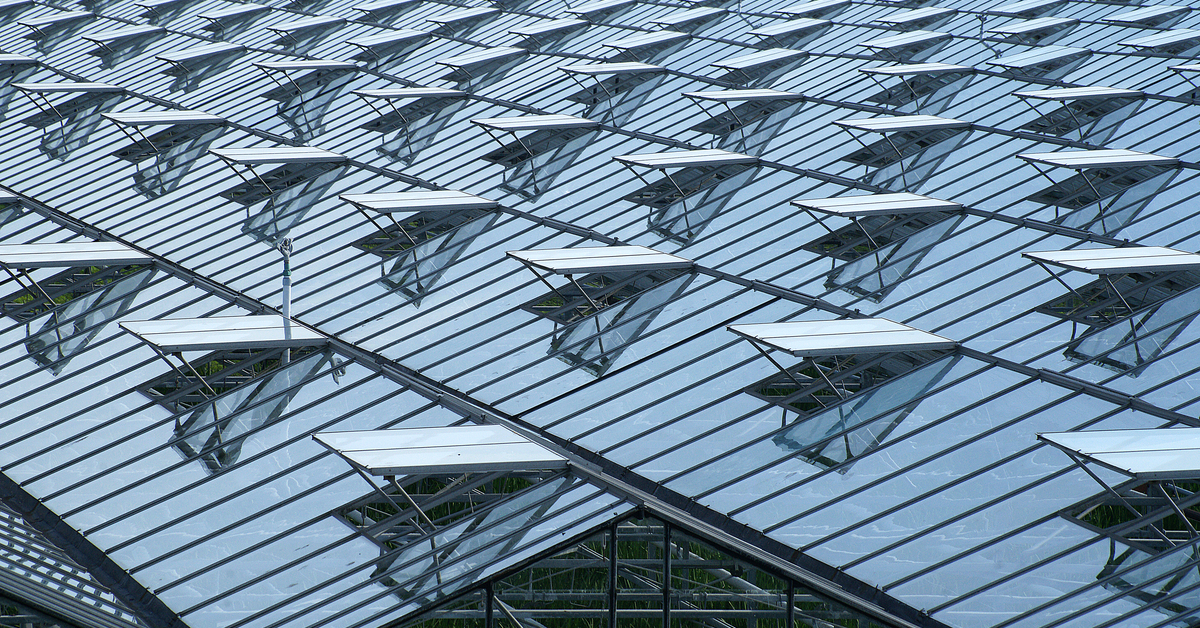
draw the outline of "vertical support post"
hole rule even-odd
[[[788,583],[785,614],[786,618],[786,624],[785,628],[795,628],[795,582],[789,581]]]
[[[671,591],[672,551],[672,531],[670,522],[663,521],[663,559],[662,616],[663,628],[670,628]]]
[[[290,255],[292,251],[292,240],[284,237],[277,246],[284,258],[284,263],[282,279],[282,301],[281,312],[283,320],[285,340],[290,341],[292,337],[291,322],[291,284]],[[290,361],[290,348],[285,346],[281,358],[281,364],[286,366]]]
[[[617,580],[618,559],[617,554],[618,528],[619,522],[615,521],[610,524],[609,537],[608,598],[608,624],[609,628],[616,628],[617,624]]]
[[[485,628],[494,628],[494,593],[492,583],[488,582],[485,586],[484,592],[485,598]]]

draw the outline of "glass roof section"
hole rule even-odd
[[[1194,479],[1141,480],[1091,461],[1083,466],[1037,436],[1200,428],[1200,268],[1197,48],[1200,14],[1184,3],[999,0],[985,2],[525,0],[280,0],[250,5],[217,0],[0,1],[0,259],[13,273],[0,273],[0,498],[22,521],[0,526],[0,545],[40,548],[0,581],[0,595],[24,611],[79,625],[154,625],[214,628],[486,624],[559,626],[852,624],[906,627],[1184,625],[1199,613]],[[362,474],[312,435],[451,430],[466,424],[524,433],[562,458],[547,468],[392,465],[393,476]],[[164,326],[175,336],[149,345],[121,327]],[[268,321],[266,335],[203,325]],[[1144,470],[1170,458],[1146,449]],[[284,303],[295,325],[285,339]]]

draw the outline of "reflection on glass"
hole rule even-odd
[[[171,443],[186,459],[198,458],[209,472],[219,472],[235,464],[240,454],[243,438],[248,433],[278,420],[287,409],[289,402],[298,392],[298,385],[335,361],[332,353],[314,352],[284,365],[266,362],[262,368],[275,368],[270,373],[257,377],[195,407],[187,417],[177,422],[173,432]]]
[[[312,205],[318,201],[341,175],[345,168],[341,163],[316,163],[312,164],[286,164],[221,194],[225,198],[246,206],[248,215],[241,228],[242,232],[257,242],[265,242],[272,245],[287,234],[289,230],[300,222]],[[256,214],[250,215],[250,208],[265,199],[264,204]]]
[[[500,215],[492,211],[480,216],[477,212],[461,212],[450,216],[425,216],[418,214],[405,224],[405,228],[413,239],[390,232],[390,243],[372,252],[383,255],[399,250],[399,254],[392,258],[391,270],[384,273],[379,282],[391,290],[396,290],[413,300],[414,305],[420,306],[422,297],[435,287],[443,275],[462,255],[476,238],[494,224]]]
[[[1145,209],[1158,193],[1166,188],[1180,171],[1175,167],[1145,166],[1132,169],[1093,169],[1082,172],[1028,198],[1055,206],[1056,221],[1063,225],[1110,236],[1114,236],[1135,219]],[[1070,210],[1068,214],[1059,211],[1062,209]]]
[[[672,176],[673,181],[666,180],[647,186],[625,198],[649,206],[651,210],[647,226],[654,233],[684,244],[697,237],[708,223],[717,216],[734,195],[750,182],[756,171],[754,166],[739,165],[715,167],[689,168]]]
[[[1019,127],[1023,130],[1102,145],[1119,129],[1121,125],[1135,114],[1144,102],[1143,98],[1111,98],[1100,100],[1084,100],[1066,101],[1062,105],[1043,114],[1035,108],[1039,114],[1038,118]]]
[[[36,62],[30,63],[8,63],[0,62],[0,99],[0,123],[4,120],[9,103],[18,92],[15,88],[9,87],[11,83],[23,82],[35,72],[38,66]]]
[[[354,78],[354,71],[343,69],[312,71],[302,77],[292,80],[289,76],[275,88],[263,94],[262,97],[278,101],[277,114],[290,127],[297,141],[307,142],[323,131],[323,117],[330,107],[333,101]]]
[[[515,193],[528,200],[535,200],[550,188],[555,178],[573,162],[599,135],[598,131],[580,128],[537,131],[519,140],[515,140],[484,156],[484,160],[504,166],[504,181],[501,188]]]
[[[1091,362],[1135,377],[1171,343],[1200,313],[1200,289],[1193,289],[1162,302],[1146,311],[1129,316],[1125,319],[1087,332],[1080,338],[1070,343],[1063,354],[1069,359],[1082,362]]]
[[[1168,556],[1150,560],[1146,552],[1110,539],[1110,557],[1102,570],[1097,574],[1097,578],[1108,591],[1131,598],[1141,604],[1148,606],[1167,617],[1176,617],[1184,615],[1175,625],[1194,625],[1185,618],[1200,604],[1200,554],[1194,542],[1185,550],[1176,551]]]
[[[31,359],[54,375],[60,374],[72,357],[82,352],[93,338],[109,323],[124,315],[132,305],[138,292],[149,283],[154,274],[153,268],[130,269],[129,275],[118,273],[89,285],[89,289],[80,295],[64,294],[57,298],[63,303],[49,310],[36,308],[9,313],[27,320],[25,345]],[[35,332],[36,319],[44,314],[46,319]]]
[[[899,113],[912,114],[937,115],[949,107],[956,96],[966,89],[975,74],[957,72],[941,74],[907,76],[897,85],[867,97],[866,100],[892,109]]]
[[[881,301],[908,276],[935,245],[945,239],[963,219],[962,214],[955,217],[946,217],[910,235],[892,241],[860,256],[830,273],[824,284],[827,289],[840,289],[866,298],[877,303]]]
[[[419,152],[431,144],[439,133],[467,103],[464,98],[444,98],[428,99],[422,98],[416,102],[399,108],[359,127],[383,133],[383,141],[376,151],[392,160],[410,164],[414,161]],[[395,132],[389,140],[388,134]]]
[[[144,197],[151,199],[167,194],[179,187],[196,161],[223,132],[222,125],[199,124],[195,125],[177,125],[149,136],[148,141],[140,141],[136,144],[114,152],[112,156],[137,164],[139,169],[133,175],[134,182],[133,189]]]
[[[569,75],[583,88],[565,98],[586,106],[582,117],[596,120],[619,126],[628,122],[636,110],[663,81],[665,73],[658,71],[630,74],[617,74],[604,79],[598,77],[577,79],[573,73]]]
[[[885,188],[896,188],[914,192],[936,172],[945,159],[963,143],[969,134],[964,128],[890,133],[886,137],[870,144],[842,159],[862,165],[867,169],[860,181]]]
[[[674,278],[588,316],[555,330],[548,353],[572,365],[581,367],[584,371],[599,377],[606,373],[629,345],[636,341],[663,308],[683,292],[696,276],[691,272]]]
[[[201,47],[199,52],[190,54],[186,51],[172,56],[160,56],[159,59],[166,60],[173,66],[162,73],[176,77],[169,90],[189,92],[199,87],[203,81],[228,69],[246,49],[239,46],[224,44],[215,44]]]
[[[854,395],[849,400],[823,412],[800,418],[771,439],[783,451],[795,452],[796,456],[823,469],[836,468],[839,473],[847,474],[853,465],[847,463],[876,449],[919,405],[924,395],[939,383],[961,358],[953,354],[870,391]],[[899,410],[891,410],[902,405]]]
[[[80,94],[63,103],[22,120],[23,124],[43,130],[39,149],[48,157],[65,161],[69,154],[83,146],[91,134],[100,125],[101,118],[100,114],[113,108],[122,98],[122,92],[98,92]]]
[[[714,135],[715,147],[736,152],[755,154],[765,148],[769,141],[773,138],[790,122],[800,109],[801,103],[778,100],[765,102],[750,101],[732,108],[692,127],[691,130]]]

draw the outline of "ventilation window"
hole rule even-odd
[[[190,91],[199,85],[203,80],[228,68],[245,51],[245,47],[237,44],[215,43],[159,55],[155,58],[171,65],[163,73],[177,78],[170,89]]]
[[[0,87],[6,87],[11,84],[23,81],[35,73],[39,65],[37,60],[23,55],[15,54],[0,53]],[[5,112],[11,99],[19,92],[15,89],[0,89],[0,121],[3,121]]]
[[[596,117],[616,125],[623,124],[662,81],[666,68],[637,62],[624,63],[611,63],[565,66],[559,67],[581,88],[578,92],[565,96],[567,100],[585,105],[586,116]]]
[[[818,19],[800,18],[753,29],[747,32],[748,35],[758,38],[758,44],[762,47],[787,48],[793,46],[799,47],[811,42],[820,36],[832,26],[832,21]]]
[[[956,203],[908,193],[800,200],[791,202],[807,212],[829,233],[800,248],[832,258],[834,264],[825,284],[828,289],[837,288],[879,302],[906,278],[931,248],[946,237],[962,220],[961,206]],[[851,224],[832,231],[816,213],[851,219]],[[849,263],[838,266],[839,261]]]
[[[200,28],[206,31],[212,32],[214,37],[218,39],[234,36],[248,29],[255,20],[269,11],[269,7],[253,4],[242,4],[223,9],[203,13],[197,16],[209,22]]]
[[[708,65],[727,71],[717,79],[744,86],[767,85],[794,68],[808,56],[807,52],[780,48],[774,48],[714,62]]]
[[[951,39],[951,34],[920,30],[915,30],[903,34],[890,36],[859,43],[858,46],[871,50],[876,58],[901,63],[917,61],[934,53],[943,46]]]
[[[690,272],[693,265],[691,261],[641,246],[614,246],[518,251],[511,251],[507,254],[523,264],[551,288],[551,293],[522,305],[523,309],[561,324],[568,324],[618,304],[684,273]],[[557,289],[543,278],[542,272],[566,276],[569,284]]]
[[[346,20],[342,18],[327,16],[315,16],[284,23],[266,26],[265,28],[276,34],[277,39],[268,43],[274,45],[284,47],[296,52],[303,52],[332,32],[345,24]]]
[[[52,47],[71,37],[96,17],[93,13],[85,11],[64,11],[46,15],[17,21],[18,24],[31,30],[25,38],[34,41],[36,49],[41,52],[46,52]]]
[[[726,90],[683,93],[685,97],[689,98],[709,116],[709,120],[694,125],[689,130],[713,135],[720,139],[724,139],[737,132],[735,145],[747,151],[768,141],[794,116],[797,106],[803,97],[798,94],[768,89],[751,90]],[[703,103],[715,103],[724,110],[716,108],[716,113],[705,107]]]
[[[1031,19],[1052,13],[1065,4],[1067,0],[1024,0],[991,9],[985,10],[985,14],[989,15],[1022,19]]]
[[[365,13],[365,21],[387,24],[389,19],[397,17],[415,8],[421,4],[420,0],[375,0],[373,1],[353,6],[351,9]]]
[[[1148,28],[1164,28],[1178,21],[1188,13],[1191,7],[1181,6],[1170,6],[1160,5],[1140,8],[1135,10],[1101,19],[1107,23],[1125,26]]]
[[[1062,36],[1079,24],[1078,20],[1070,19],[1046,17],[1014,23],[988,29],[986,32],[999,36],[1001,42],[1028,45],[1037,45]]]
[[[1154,192],[1177,173],[1178,159],[1126,150],[1082,150],[1017,155],[1031,164],[1052,183],[1051,187],[1029,196],[1026,200],[1055,206],[1056,220],[1083,229],[1096,229],[1103,233],[1114,233],[1130,221],[1140,205],[1148,202],[1153,193],[1137,195],[1149,188]],[[1057,182],[1048,175],[1052,168],[1076,170],[1076,175]],[[1095,214],[1085,214],[1079,211],[1094,204],[1097,208]],[[1061,215],[1060,209],[1072,210],[1065,216]]]
[[[209,472],[221,472],[236,463],[245,435],[276,420],[285,412],[300,383],[311,378],[325,366],[333,364],[335,378],[342,372],[324,337],[277,315],[120,322],[120,326],[156,352],[170,367],[169,373],[138,388],[140,392],[177,415],[170,443],[186,458],[199,460]],[[187,360],[184,353],[202,352],[200,359]],[[166,356],[174,355],[178,365]]]
[[[346,157],[321,149],[306,147],[285,147],[279,148],[227,149],[209,149],[210,153],[220,157],[244,182],[221,193],[221,197],[245,206],[247,210],[247,218],[242,227],[242,232],[261,242],[274,242],[285,236],[290,228],[299,222],[310,208],[341,175],[345,168]],[[250,216],[250,207],[261,201],[266,201],[265,207],[255,216]],[[264,166],[277,166],[270,170],[263,170]]]
[[[537,517],[541,501],[565,488],[566,459],[510,429],[496,425],[462,425],[458,426],[326,433],[314,434],[313,439],[346,461],[371,486],[371,493],[334,511],[335,517],[379,546],[381,555],[372,577],[406,599],[416,594],[427,574],[414,582],[409,579],[418,575],[409,565],[415,561],[436,567],[437,555],[421,559],[421,554],[453,552],[465,533],[486,525],[496,507],[505,508],[502,519]],[[526,495],[525,505],[515,511],[508,497],[518,493]]]
[[[1179,428],[1043,433],[1037,435],[1038,440],[1056,447],[1101,485],[1103,490],[1099,495],[1072,508],[1066,513],[1069,518],[1146,553],[1155,554],[1183,545],[1194,544],[1199,536],[1200,518],[1196,509],[1200,501],[1200,477],[1193,462],[1200,449],[1200,428]],[[1132,554],[1128,550],[1117,556],[1114,544],[1113,556],[1104,571],[1114,572]],[[1125,481],[1109,483],[1090,470],[1089,465],[1117,473]],[[1170,580],[1161,586],[1169,590],[1178,580]]]
[[[728,10],[712,7],[702,7],[689,9],[672,13],[660,18],[653,18],[649,20],[650,24],[666,30],[695,34],[704,29],[715,24],[728,14]]]
[[[351,81],[358,68],[355,64],[337,61],[319,60],[305,60],[301,61],[267,62],[254,63],[278,86],[260,96],[278,101],[277,115],[288,124],[297,140],[303,142],[311,139],[323,131],[323,117],[334,100]]]
[[[613,158],[631,170],[645,185],[622,199],[650,207],[649,226],[654,232],[685,243],[698,235],[705,225],[713,219],[732,195],[749,181],[757,169],[758,159],[752,156],[715,149],[618,156]],[[661,171],[664,178],[650,183],[639,173],[637,167]]]
[[[1082,87],[1078,88],[1065,88],[1013,93],[1031,107],[1041,117],[1022,126],[1023,130],[1062,137],[1075,133],[1080,140],[1090,137],[1099,142],[1104,141],[1098,135],[1106,137],[1114,132],[1119,124],[1132,115],[1136,109],[1135,105],[1143,101],[1145,97],[1142,91],[1099,87]],[[1059,107],[1043,114],[1035,104],[1039,102],[1061,103]]]
[[[1193,89],[1191,97],[1196,98],[1197,93],[1200,92],[1200,86],[1193,81],[1193,76],[1200,72],[1200,64],[1188,64],[1168,67],[1169,69],[1178,74],[1186,80]]]
[[[602,46],[617,51],[613,58],[616,60],[623,59],[630,61],[640,61],[647,62],[657,58],[665,57],[686,43],[691,38],[689,34],[666,30],[640,34],[618,40],[603,42]]]
[[[748,387],[746,392],[783,408],[785,426],[789,411],[803,418],[822,411],[860,393],[936,360],[954,350],[957,342],[885,319],[840,319],[836,320],[733,325],[727,329],[747,340],[780,372]],[[797,365],[785,367],[773,358],[768,350],[786,353],[804,360]]]
[[[1200,255],[1159,247],[1128,247],[1122,248],[1029,252],[1022,255],[1034,261],[1067,289],[1068,293],[1035,308],[1036,312],[1072,321],[1072,341],[1065,354],[1069,359],[1094,363],[1123,372],[1140,367],[1157,356],[1196,314],[1194,299],[1176,298],[1200,285]],[[1099,278],[1079,288],[1073,288],[1052,271],[1050,266],[1091,274]],[[1085,325],[1085,330],[1079,339],[1078,325]]]
[[[134,189],[147,198],[156,198],[177,189],[200,155],[205,153],[211,143],[223,133],[226,121],[221,117],[195,111],[170,111],[166,112],[120,113],[102,114],[105,118],[115,123],[134,144],[112,152],[112,156],[135,164],[143,164],[134,175]],[[153,128],[162,129],[146,135]],[[152,156],[154,161],[147,162]]]
[[[567,18],[569,19],[546,20],[538,22],[532,25],[515,28],[508,31],[509,33],[523,38],[523,42],[519,46],[532,51],[549,51],[550,46],[561,43],[585,30],[591,24],[584,20]]]
[[[834,124],[847,131],[863,148],[844,157],[845,161],[862,165],[868,169],[867,176],[877,184],[897,176],[892,171],[897,170],[904,189],[908,190],[918,185],[950,151],[962,142],[971,124],[960,120],[924,115],[884,116],[873,118],[834,121]],[[862,134],[873,133],[884,135],[883,139],[866,145],[855,132]],[[870,169],[878,169],[874,174]]]
[[[691,261],[638,246],[519,251],[508,252],[509,256],[521,262],[550,287],[551,291],[522,305],[522,309],[555,322],[555,329],[548,353],[597,377],[604,375],[617,360],[625,348],[637,340],[666,304],[678,297],[695,277]],[[564,275],[569,282],[566,286],[555,287],[542,277],[542,272]]]
[[[112,68],[117,64],[140,54],[155,40],[167,32],[161,27],[142,25],[96,33],[82,35],[82,39],[95,43],[98,47],[88,53],[100,57],[104,68]]]
[[[432,36],[424,31],[409,29],[396,29],[376,34],[349,40],[345,43],[363,50],[351,58],[363,62],[381,64],[386,61],[399,61],[418,49]]]
[[[1134,48],[1138,53],[1173,57],[1182,56],[1191,57],[1193,51],[1200,46],[1200,30],[1187,29],[1163,30],[1150,36],[1119,42],[1118,45]]]
[[[24,124],[43,130],[39,149],[50,158],[65,160],[71,152],[84,145],[101,120],[100,114],[114,107],[123,97],[123,88],[101,83],[12,83],[14,87],[26,95],[41,112],[22,120]],[[70,96],[65,102],[60,99],[62,95]]]
[[[842,12],[851,5],[850,0],[814,0],[775,10],[778,14],[801,18],[807,18],[826,19],[834,17]]]
[[[471,121],[482,128],[502,147],[486,155],[482,159],[505,168],[503,188],[530,200],[535,199],[549,189],[555,178],[573,162],[587,145],[593,142],[597,135],[598,123],[587,119],[564,115],[533,115],[503,118],[479,119]],[[507,143],[504,137],[512,137]]]
[[[969,67],[938,63],[920,64],[900,65],[881,67],[863,68],[859,70],[873,80],[883,91],[867,97],[867,101],[893,108],[900,108],[911,104],[918,114],[922,108],[940,110],[949,105],[954,96],[962,91],[972,76],[974,69]],[[889,77],[899,77],[901,84],[891,88],[886,87],[882,80]]]
[[[0,300],[5,315],[26,325],[26,347],[31,358],[54,375],[59,374],[73,356],[81,352],[105,325],[128,310],[137,292],[148,283],[153,274],[151,257],[123,245],[109,242],[82,242],[62,244],[0,245],[0,265],[20,288]],[[35,279],[32,273],[41,269],[62,269],[46,277]],[[36,321],[44,317],[45,321],[38,327]]]
[[[438,26],[436,33],[444,37],[457,36],[465,36],[470,30],[483,25],[493,20],[502,13],[498,8],[477,7],[452,12],[441,15],[426,18],[426,21],[434,23]]]
[[[452,264],[456,262],[474,240],[498,220],[497,202],[459,191],[421,191],[411,192],[341,195],[341,199],[353,204],[376,228],[376,232],[353,243],[355,247],[381,257],[381,282],[390,289],[396,290],[420,303],[420,299],[432,289]],[[389,224],[380,224],[379,216],[385,216]]]
[[[437,60],[436,63],[451,68],[451,72],[439,78],[443,80],[457,82],[460,89],[478,89],[502,77],[504,73],[513,68],[528,54],[528,50],[511,47],[492,47],[454,57]]]
[[[5,17],[9,17],[20,13],[34,5],[33,0],[0,0],[0,16]]]
[[[384,134],[382,144],[376,151],[394,160],[411,163],[419,152],[428,146],[464,104],[467,94],[463,91],[438,88],[386,88],[370,90],[358,90],[351,92],[363,99],[379,117],[362,124],[359,128]],[[388,134],[394,132],[390,140]]]
[[[148,20],[152,24],[167,21],[180,14],[197,0],[139,0],[133,4],[144,11],[138,17]]]
[[[603,23],[607,20],[614,18],[626,12],[636,5],[636,0],[599,0],[592,2],[587,2],[572,8],[565,9],[567,13],[575,15],[592,23]]]
[[[907,31],[920,30],[936,26],[947,21],[957,13],[955,9],[932,7],[928,7],[895,13],[872,21],[898,30]]]
[[[985,61],[985,63],[998,67],[1014,77],[1055,78],[1065,74],[1088,58],[1092,53],[1087,49],[1048,45],[1012,55]]]

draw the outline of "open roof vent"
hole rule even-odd
[[[679,297],[695,277],[692,261],[639,246],[610,246],[563,249],[510,251],[507,255],[521,262],[550,288],[550,292],[521,305],[523,309],[554,322],[554,334],[548,351],[552,355],[597,377],[604,375],[613,365],[627,346],[637,340],[667,303]],[[567,286],[555,287],[542,274],[566,276]]]
[[[70,153],[85,145],[92,132],[99,126],[101,114],[115,107],[124,96],[124,88],[102,83],[86,83],[60,82],[56,83],[15,83],[11,85],[27,96],[41,112],[21,120],[24,124],[43,130],[39,149],[49,157],[65,161]]]
[[[245,47],[239,44],[223,43],[213,43],[157,55],[156,59],[167,63],[171,66],[162,73],[177,77],[170,89],[188,91],[196,88],[205,79],[223,71],[232,65],[234,61],[246,51]]]
[[[964,141],[971,126],[970,122],[927,115],[881,116],[870,118],[839,120],[833,123],[846,131],[863,147],[842,159],[866,167],[864,179],[875,185],[883,186],[898,179],[903,189],[913,191],[929,178],[945,158]],[[883,135],[882,139],[868,144],[860,138],[869,133]]]
[[[242,183],[218,195],[246,207],[247,217],[241,230],[256,241],[273,243],[286,236],[291,227],[298,223],[312,206],[341,175],[345,169],[347,157],[318,148],[302,147],[241,148],[209,149],[210,153],[220,158],[242,179]],[[266,201],[258,214],[250,216],[251,207]]]
[[[1030,196],[1026,200],[1054,206],[1056,220],[1070,226],[1105,234],[1114,234],[1131,221],[1136,215],[1178,172],[1178,159],[1120,149],[1102,149],[1019,154],[1018,157],[1033,165],[1053,185]],[[1055,169],[1076,171],[1076,175],[1057,181],[1048,174]],[[1085,211],[1094,205],[1095,211]]]
[[[580,91],[567,95],[567,100],[585,105],[585,115],[616,125],[624,124],[656,87],[662,83],[666,72],[665,68],[638,62],[625,62],[562,66],[558,68],[564,72],[580,87]]]
[[[4,315],[25,324],[25,345],[30,358],[54,375],[61,373],[71,358],[83,351],[91,340],[110,322],[123,315],[132,305],[138,291],[149,283],[154,273],[152,259],[147,255],[116,242],[74,242],[21,245],[0,245],[0,265],[19,288],[1,300]]]
[[[155,198],[171,192],[180,186],[200,155],[207,151],[212,142],[224,133],[226,122],[224,118],[196,111],[177,110],[161,112],[131,112],[101,114],[116,125],[134,144],[114,151],[111,156],[139,165],[134,175],[134,189],[147,198]]]
[[[1119,128],[1120,124],[1132,116],[1146,97],[1142,91],[1101,87],[1077,87],[1018,92],[1013,94],[1028,104],[1040,117],[1020,127],[1024,130],[1051,135],[1102,144]],[[1060,106],[1044,113],[1036,107],[1038,102],[1054,103]]]
[[[745,90],[720,90],[683,93],[708,115],[709,119],[692,126],[689,130],[714,135],[714,143],[725,147],[750,152],[760,149],[785,127],[797,112],[804,98],[798,94],[769,89],[749,89]]]
[[[323,118],[334,100],[353,79],[358,68],[354,63],[324,60],[297,60],[278,62],[260,62],[253,64],[261,70],[276,84],[275,88],[263,93],[261,97],[278,101],[277,115],[285,121],[298,141],[306,142],[323,132]]]
[[[438,88],[413,87],[409,88],[388,88],[365,90],[356,90],[351,92],[361,98],[379,116],[362,124],[359,128],[383,134],[381,146],[375,150],[394,161],[411,163],[420,151],[429,145],[466,102],[467,95],[464,91]]]
[[[948,107],[955,96],[965,89],[974,74],[974,68],[940,63],[924,63],[864,68],[859,69],[880,87],[883,91],[867,97],[867,101],[905,112],[934,114]],[[900,79],[900,84],[889,88],[884,81],[892,77]]]
[[[955,341],[885,319],[873,318],[729,325],[728,330],[745,339],[780,372],[748,387],[746,392],[783,408],[783,424],[787,425],[789,413],[794,414],[796,422],[849,399],[856,395],[940,358],[957,348]],[[785,368],[767,350],[788,354],[803,361]]]
[[[616,156],[612,158],[631,170],[645,185],[622,199],[651,208],[648,223],[653,232],[682,243],[690,242],[721,211],[732,195],[745,186],[757,171],[758,157],[715,149]],[[639,168],[661,171],[664,177],[654,182],[648,181],[639,173]]]
[[[1093,363],[1136,376],[1144,365],[1158,356],[1198,313],[1196,288],[1200,283],[1200,255],[1162,247],[1126,247],[1117,248],[1027,252],[1022,255],[1035,262],[1067,289],[1068,293],[1039,306],[1033,311],[1072,321],[1072,339],[1065,354],[1068,359]],[[1094,275],[1097,279],[1078,288],[1072,288],[1050,266]]]
[[[378,231],[355,242],[352,246],[381,257],[379,281],[390,290],[398,291],[419,306],[423,297],[434,288],[446,271],[458,260],[477,237],[491,227],[499,217],[497,202],[460,191],[445,190],[341,195],[341,199],[354,205]]]
[[[476,119],[471,122],[484,129],[501,147],[483,156],[484,160],[504,167],[504,181],[501,187],[530,200],[535,200],[548,190],[556,177],[573,163],[586,146],[594,142],[598,134],[598,123],[588,119],[565,115],[529,115],[503,118]]]
[[[832,268],[824,284],[827,289],[840,289],[879,303],[911,273],[931,248],[949,236],[965,216],[958,203],[907,193],[896,193],[791,201],[809,213],[829,234],[804,245],[800,248],[831,258]],[[817,214],[851,219],[851,224],[833,230]]]

